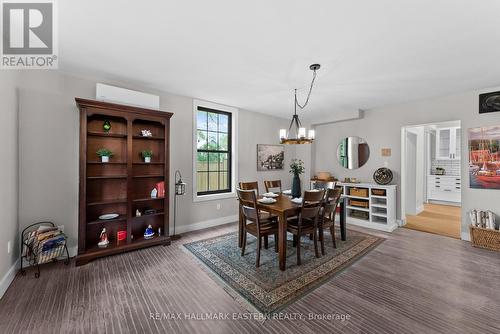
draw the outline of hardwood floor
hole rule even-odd
[[[461,225],[461,208],[454,206],[435,204],[424,204],[424,211],[417,215],[406,215],[406,223],[405,227],[412,229],[460,239]]]
[[[193,257],[181,248],[184,243],[236,230],[236,223],[188,234],[166,247],[160,246],[101,259],[80,267],[51,264],[43,267],[40,279],[35,279],[31,270],[26,277],[18,276],[0,301],[0,333],[249,333],[424,333],[500,333],[500,253],[474,248],[467,242],[403,228],[399,228],[391,234],[352,227],[387,238],[382,244],[343,272],[284,310],[281,316],[289,319],[271,319],[262,324],[255,320],[232,320],[233,314],[242,314],[245,310],[202,269]],[[228,314],[229,320],[207,320],[151,319],[151,313],[153,317],[178,313],[202,316],[208,313]],[[330,314],[349,315],[348,321],[308,319],[310,314],[326,317]],[[300,314],[306,319],[296,319]]]

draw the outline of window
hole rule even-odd
[[[196,192],[198,196],[226,193],[232,192],[232,132],[232,113],[200,106],[197,106],[196,113],[196,159],[195,163],[196,181]]]

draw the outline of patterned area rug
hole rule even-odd
[[[342,241],[337,236],[337,249],[333,248],[330,232],[325,231],[325,255],[317,259],[314,255],[313,241],[306,237],[301,238],[301,255],[302,265],[296,266],[296,249],[292,246],[291,235],[287,241],[287,258],[286,271],[279,271],[278,254],[274,252],[274,242],[273,237],[269,237],[269,246],[267,250],[262,247],[261,254],[260,268],[255,268],[256,252],[256,238],[250,235],[247,236],[247,244],[244,257],[240,256],[236,232],[183,245],[214,273],[228,286],[239,294],[259,311],[265,314],[276,312],[293,302],[327,281],[343,269],[349,266],[379,244],[384,239],[356,231],[348,230],[347,241]],[[336,231],[336,235],[340,236],[340,231]]]

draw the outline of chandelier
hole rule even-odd
[[[310,86],[308,94],[306,100],[302,106],[298,101],[297,96],[297,89],[294,90],[294,112],[288,131],[285,129],[280,129],[279,136],[280,134],[280,140],[282,144],[308,144],[312,143],[315,138],[315,132],[312,128],[307,132],[306,128],[301,126],[302,125],[297,114],[297,106],[302,110],[306,107],[309,101],[316,77],[316,71],[320,68],[320,64],[313,64],[309,67],[313,72],[313,77]]]

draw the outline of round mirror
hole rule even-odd
[[[348,169],[357,169],[364,165],[368,161],[370,153],[369,147],[366,141],[362,138],[355,136],[342,139],[337,148],[337,159],[340,165]]]

